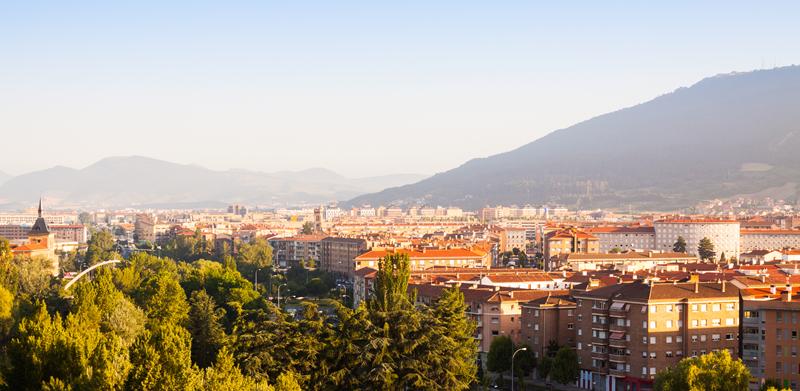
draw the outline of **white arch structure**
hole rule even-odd
[[[110,264],[119,263],[122,261],[118,260],[109,260],[102,262],[98,263],[86,269],[80,273],[64,286],[64,290],[67,290],[84,275],[98,267]]]

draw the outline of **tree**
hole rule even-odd
[[[723,264],[727,263],[727,259],[724,252],[722,252],[720,256],[719,263]]]
[[[239,248],[237,259],[237,269],[248,279],[254,280],[257,269],[263,269],[271,267],[273,263],[273,250],[266,239],[262,238],[257,238],[248,243],[242,244]]]
[[[79,213],[78,218],[79,222],[83,225],[85,226],[89,226],[92,224],[93,220],[92,215],[89,213],[84,211],[84,212]]]
[[[685,240],[682,236],[678,236],[677,240],[676,241],[673,245],[673,251],[677,253],[686,253],[686,245],[687,245]]]
[[[621,253],[622,251],[623,250],[619,247],[613,247],[609,252],[609,253],[614,254]]]
[[[272,391],[275,389],[267,385],[266,382],[258,382],[242,374],[239,368],[236,364],[230,352],[226,348],[222,348],[217,355],[213,366],[206,368],[202,373],[202,385],[201,389],[211,391],[221,390],[232,391],[240,390],[261,391]]]
[[[310,235],[314,233],[314,223],[307,221],[308,222],[304,222],[304,223],[301,230],[301,234],[306,235]]]
[[[85,257],[86,264],[90,266],[98,263],[117,258],[120,256],[114,252],[115,244],[115,240],[111,232],[103,230],[94,233],[86,245],[88,245]]]
[[[207,294],[205,290],[200,290],[192,293],[190,301],[190,307],[188,325],[188,329],[192,336],[192,342],[191,351],[192,361],[201,368],[205,368],[210,366],[218,355],[221,349],[225,346],[226,336],[220,321],[226,315],[224,310],[216,306],[213,298]]]
[[[550,374],[554,380],[562,384],[574,383],[578,379],[580,372],[577,353],[571,348],[565,346],[565,347],[560,348],[555,357]]]
[[[511,356],[513,353],[514,347],[511,338],[507,336],[497,336],[492,341],[487,357],[487,369],[492,372],[499,373],[505,372],[511,369]]]
[[[538,363],[537,368],[537,372],[540,378],[545,379],[549,376],[552,370],[553,366],[553,358],[544,355]]]
[[[686,358],[680,361],[677,366],[668,368],[658,373],[655,379],[655,389],[659,391],[688,390],[748,390],[749,386],[750,374],[747,368],[740,359],[733,359],[730,355],[728,350],[724,349],[704,355],[698,357]]]
[[[476,379],[477,371],[475,357],[477,357],[477,344],[474,337],[477,324],[466,316],[467,306],[464,301],[464,296],[457,285],[443,290],[441,295],[432,308],[432,313],[435,324],[432,342],[436,344],[434,351],[441,363],[434,363],[432,370],[436,371],[434,378],[438,380],[442,389],[467,389]]]
[[[702,238],[698,245],[698,254],[702,260],[712,260],[715,258],[716,254],[714,250],[714,245],[710,239],[706,237]]]
[[[137,292],[138,302],[145,310],[149,319],[155,323],[170,323],[181,324],[187,319],[189,307],[184,290],[180,286],[177,276],[171,273],[165,272],[161,272],[144,280]]]
[[[191,362],[191,353],[190,349],[191,337],[187,330],[175,324],[167,322],[162,324],[155,324],[152,331],[147,331],[137,339],[130,349],[131,362],[133,366],[127,379],[126,390],[183,390],[195,388],[197,381],[198,372]]]

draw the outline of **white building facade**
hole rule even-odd
[[[714,220],[710,219],[702,220],[680,219],[658,221],[654,223],[656,251],[672,251],[674,244],[679,236],[684,238],[686,242],[686,250],[688,254],[697,255],[698,243],[704,238],[709,238],[713,244],[718,259],[723,252],[728,259],[732,257],[738,258],[740,253],[740,222],[733,220]]]

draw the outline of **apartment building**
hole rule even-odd
[[[384,250],[374,250],[360,255],[354,259],[354,266],[355,270],[365,267],[378,268],[379,260],[392,253],[405,254],[409,256],[411,271],[423,270],[438,267],[469,268],[489,268],[491,265],[491,254],[477,249],[451,248],[453,249],[426,249],[416,250],[406,249]]]
[[[352,238],[326,237],[320,241],[320,269],[352,279],[354,274],[354,259],[360,255],[367,251],[367,244],[364,239]]]
[[[526,228],[506,227],[496,231],[496,235],[499,240],[498,250],[501,252],[511,252],[515,248],[525,252],[526,248]]]
[[[622,251],[642,251],[655,250],[655,228],[651,226],[643,226],[641,227],[598,227],[586,228],[585,232],[594,236],[599,240],[599,253],[608,253],[614,249],[618,249]]]
[[[686,252],[696,256],[699,243],[704,237],[710,239],[714,245],[717,257],[724,253],[727,258],[739,257],[740,249],[740,223],[735,220],[693,219],[668,219],[654,222],[656,238],[655,250],[664,251],[672,251],[674,244],[679,236],[684,238],[686,242]]]
[[[739,314],[739,291],[737,287],[724,281],[719,283],[699,283],[695,277],[692,283],[646,283],[641,281],[606,286],[583,292],[572,292],[576,303],[576,347],[581,365],[579,387],[604,391],[651,389],[657,371],[677,364],[682,358],[700,355],[720,349],[729,349],[733,355],[738,354]]]
[[[312,260],[319,263],[320,257],[320,243],[326,237],[321,235],[298,235],[293,237],[275,238],[269,239],[269,243],[273,248],[273,256],[276,264],[282,267],[298,266],[301,261]]]
[[[741,252],[749,252],[755,250],[780,250],[788,248],[800,248],[800,230],[770,229],[741,229],[740,234]]]
[[[753,377],[751,389],[757,391],[766,380],[778,380],[783,386],[796,390],[800,384],[800,359],[797,354],[800,349],[800,305],[797,297],[798,285],[789,283],[783,286],[772,284],[768,287],[764,286],[742,289],[741,348],[741,357]]]
[[[575,341],[576,333],[575,329],[576,309],[575,303],[568,295],[558,296],[548,295],[522,304],[521,323],[521,342],[530,346],[533,351],[533,355],[538,358],[545,357],[549,343],[554,340],[559,346],[575,347]]]
[[[556,261],[556,266],[567,268],[573,271],[608,270],[609,269],[626,272],[630,272],[642,270],[649,270],[661,265],[672,264],[681,264],[694,263],[698,261],[696,256],[683,253],[646,251],[646,252],[607,253],[591,254],[576,254],[572,253],[562,254]]]
[[[546,263],[546,270],[552,270],[556,265],[552,263],[556,257],[562,254],[572,254],[576,253],[595,254],[600,252],[599,240],[594,236],[583,231],[572,228],[553,230],[546,234],[543,243],[543,252]]]

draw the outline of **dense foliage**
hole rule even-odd
[[[238,272],[236,263],[197,259],[186,263],[139,252],[118,266],[95,269],[93,278],[82,280],[65,292],[62,282],[48,274],[45,262],[11,258],[0,242],[0,390],[47,390],[92,389],[115,390],[289,390],[312,389],[467,389],[475,379],[477,347],[472,337],[475,326],[466,316],[463,296],[457,288],[448,289],[433,306],[416,305],[414,295],[408,292],[409,265],[407,257],[391,256],[381,262],[373,298],[355,310],[335,303],[335,316],[327,316],[312,303],[304,303],[304,310],[293,316],[273,305]],[[271,254],[259,243],[254,243],[237,262],[262,267],[271,264]],[[110,249],[98,239],[94,251],[99,254]],[[193,241],[195,250],[203,251],[203,240]],[[178,245],[169,251],[182,251]]]
[[[722,390],[739,391],[745,391],[749,389],[750,372],[741,360],[732,358],[727,350],[721,350],[700,356],[682,359],[677,366],[664,369],[657,374],[655,381],[655,390],[660,391]]]

